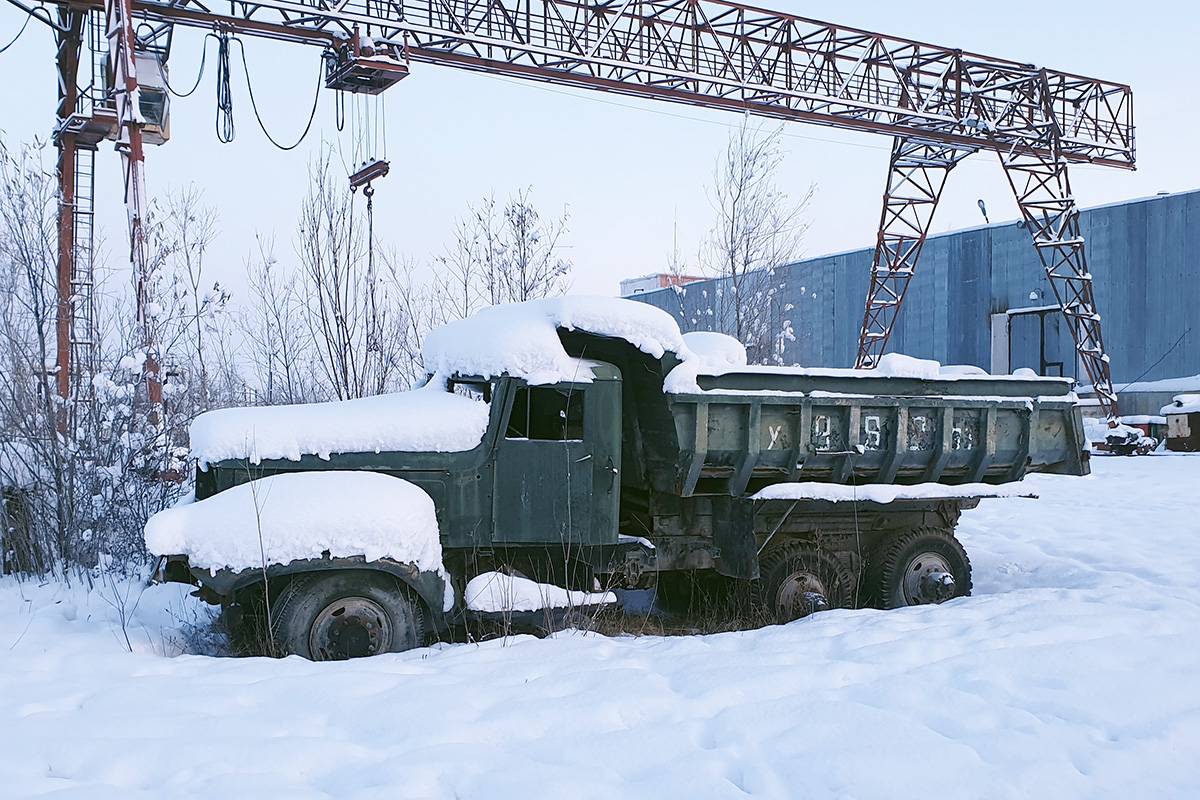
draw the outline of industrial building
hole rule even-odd
[[[948,364],[971,364],[1002,374],[1026,366],[1041,374],[1085,378],[1046,274],[1022,222],[1005,222],[928,237],[887,349]],[[1082,210],[1080,222],[1115,386],[1200,375],[1200,194],[1200,190],[1158,196]],[[772,283],[777,288],[771,302],[772,324],[780,329],[790,322],[791,335],[779,337],[783,363],[806,366],[847,367],[854,363],[875,250],[868,248],[799,261],[776,268]],[[719,328],[718,314],[708,313],[725,280],[714,279],[656,291],[638,292],[635,298],[672,312],[685,330]],[[1124,413],[1146,413],[1159,400],[1147,398],[1149,406],[1122,404]],[[1185,382],[1163,388],[1164,396],[1188,387]]]

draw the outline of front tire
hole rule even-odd
[[[271,625],[273,641],[277,651],[284,655],[295,654],[314,661],[341,660],[412,649],[422,642],[424,630],[424,619],[420,606],[402,584],[390,576],[367,572],[345,572],[304,575],[292,581],[273,605]]]
[[[914,605],[941,603],[954,598],[969,595],[972,588],[969,559],[964,549],[951,532],[938,529],[918,529],[884,541],[872,562],[872,576],[869,583],[883,608],[891,609]]]

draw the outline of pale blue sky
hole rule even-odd
[[[713,221],[705,191],[734,115],[414,64],[411,76],[386,93],[387,149],[393,172],[376,186],[376,227],[389,243],[420,261],[430,261],[451,240],[454,218],[491,191],[501,199],[530,186],[536,206],[548,217],[570,207],[568,244],[576,292],[615,294],[620,279],[662,270],[668,260],[676,227],[680,252],[694,265],[699,241]],[[1138,139],[1138,172],[1093,167],[1073,168],[1072,179],[1078,202],[1087,207],[1168,191],[1200,189],[1200,93],[1195,86],[1200,63],[1194,38],[1200,27],[1198,4],[1187,2],[1050,4],[1040,0],[1013,0],[1007,3],[846,1],[830,4],[767,0],[776,10],[1133,85]],[[239,67],[234,68],[237,139],[225,146],[214,137],[214,61],[211,43],[208,71],[195,96],[172,100],[172,140],[165,146],[148,148],[146,173],[151,194],[193,181],[220,213],[221,240],[210,258],[209,271],[236,287],[256,233],[274,234],[279,260],[293,261],[292,234],[310,160],[323,139],[348,151],[352,143],[334,127],[332,92],[323,92],[314,131],[300,149],[284,154],[267,144],[253,117]],[[886,138],[791,123],[786,129],[781,184],[797,197],[815,182],[807,256],[870,246],[878,220],[890,144]],[[14,48],[0,55],[0,127],[11,142],[50,134],[55,96],[52,39],[48,28],[34,22]],[[318,48],[244,40],[260,109],[277,140],[293,141],[307,118],[319,67]],[[985,199],[992,222],[1016,217],[1015,205],[994,154],[969,158],[952,176],[933,227],[937,232],[982,224],[976,200]],[[97,202],[112,264],[124,261],[119,159],[106,142],[99,152]],[[196,77],[202,31],[179,29],[170,63],[174,86],[188,88]],[[16,34],[24,14],[0,2],[0,47]]]

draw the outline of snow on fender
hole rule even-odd
[[[144,526],[145,547],[153,554],[187,556],[192,567],[241,570],[273,564],[285,564],[298,559],[321,559],[326,551],[333,557],[363,556],[369,561],[388,558],[445,576],[434,502],[424,490],[403,479],[372,472],[315,471],[279,474],[234,487],[203,500],[181,504],[155,514]]]

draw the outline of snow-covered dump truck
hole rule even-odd
[[[203,598],[265,625],[275,648],[313,658],[339,658],[405,649],[470,615],[537,609],[527,590],[539,586],[545,606],[611,601],[604,589],[654,586],[659,580],[699,572],[748,583],[773,619],[790,620],[827,608],[935,603],[970,593],[970,562],[953,532],[961,512],[985,497],[1023,494],[1017,482],[1031,470],[1080,475],[1089,472],[1080,415],[1069,380],[984,374],[893,355],[872,371],[749,367],[740,344],[716,333],[681,334],[670,315],[647,305],[609,298],[561,298],[486,309],[429,335],[423,352],[430,380],[415,391],[334,403],[221,410],[202,415],[191,428],[197,466],[195,496],[147,523],[147,547],[165,557],[162,577],[197,584]]]

